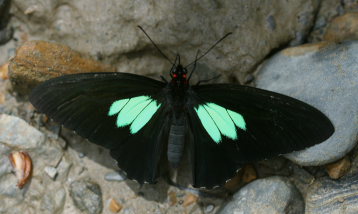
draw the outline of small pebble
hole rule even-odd
[[[49,177],[54,180],[56,177],[58,173],[57,169],[53,167],[49,166],[46,166],[44,169],[44,170]]]
[[[246,165],[243,169],[242,181],[245,183],[248,183],[256,179],[257,179],[257,174],[255,168],[251,165]]]
[[[204,213],[210,213],[214,210],[215,206],[211,204],[210,204],[206,206],[204,210]]]
[[[0,66],[0,78],[4,80],[8,79],[9,77],[8,71],[8,67],[9,63],[6,63]]]
[[[127,179],[125,176],[120,173],[116,172],[110,172],[106,174],[104,178],[106,179],[104,180],[111,181],[123,181]]]
[[[109,205],[109,208],[111,212],[116,213],[120,212],[122,210],[123,206],[116,201],[116,200],[112,198]]]
[[[184,207],[187,207],[198,201],[198,196],[190,193],[185,197],[183,204]]]
[[[351,163],[348,157],[344,157],[344,158],[336,162],[326,165],[326,170],[331,179],[338,179],[345,175],[349,170],[351,166]]]
[[[80,210],[85,213],[98,214],[102,213],[103,208],[101,187],[96,183],[86,180],[79,180],[71,183],[70,186],[69,192],[75,206]]]
[[[168,197],[170,205],[171,206],[175,205],[178,201],[177,198],[176,193],[174,191],[170,191],[168,194]]]

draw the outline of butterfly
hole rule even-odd
[[[329,119],[321,112],[308,104],[288,96],[265,90],[238,84],[201,84],[191,85],[189,81],[193,70],[189,73],[187,67],[180,64],[180,59],[178,55],[170,71],[171,81],[161,81],[139,75],[127,73],[86,73],[66,75],[46,81],[35,88],[30,95],[30,101],[37,109],[92,142],[108,148],[112,157],[117,160],[119,167],[126,172],[128,178],[136,180],[140,183],[155,183],[159,175],[159,162],[164,158],[173,168],[180,165],[184,149],[188,147],[192,171],[192,186],[197,187],[205,187],[210,188],[222,185],[236,173],[244,164],[303,149],[322,142],[332,135],[334,128]]]

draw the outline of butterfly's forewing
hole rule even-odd
[[[68,75],[49,80],[35,88],[30,96],[30,100],[37,109],[67,127],[74,130],[80,135],[88,139],[92,142],[105,147],[111,150],[111,154],[117,159],[120,168],[126,171],[129,178],[135,179],[142,183],[145,181],[150,182],[154,182],[157,172],[157,167],[161,152],[162,145],[161,134],[166,127],[169,119],[166,116],[165,105],[161,95],[164,83],[145,77],[131,74],[119,73],[86,73],[80,74]],[[119,126],[117,113],[112,115],[109,112],[114,102],[134,97],[144,97],[152,100],[145,106],[149,106],[150,103],[155,104],[151,119],[141,128],[137,128],[136,133],[131,133],[131,125],[123,125]],[[140,110],[134,118],[138,118]],[[129,108],[125,113],[131,113]]]
[[[272,92],[246,86],[227,84],[215,84],[211,85],[192,86],[193,95],[192,98],[194,105],[189,112],[191,127],[194,137],[194,149],[193,153],[194,167],[194,178],[196,186],[209,186],[221,184],[230,177],[241,164],[264,159],[277,155],[300,150],[322,142],[332,135],[334,128],[329,119],[322,113],[313,107],[305,103],[290,97]],[[209,132],[210,126],[207,125],[208,121],[202,122],[198,109],[206,106],[207,112],[220,115],[220,107],[228,111],[232,122],[236,118],[236,136],[232,135],[227,130],[229,126],[224,129],[220,129]],[[219,126],[221,122],[216,119],[216,125]],[[215,121],[215,115],[211,115],[212,120]],[[213,106],[213,111],[207,108]],[[220,132],[218,135],[213,131]],[[222,132],[226,132],[226,137]],[[220,140],[216,137],[220,136]]]

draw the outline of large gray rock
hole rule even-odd
[[[250,183],[241,189],[234,195],[232,200],[227,204],[224,207],[219,214],[230,214],[234,213],[247,214],[259,214],[263,213],[268,214],[300,214],[304,213],[304,204],[303,199],[301,195],[294,185],[293,185],[286,179],[282,177],[269,177],[271,178],[260,179]]]
[[[323,178],[318,180],[312,184],[306,198],[306,212],[312,214],[349,214],[353,214],[358,213],[358,175],[356,174],[339,180],[332,180],[328,178]]]
[[[274,5],[271,1],[247,0],[217,2],[213,1],[164,1],[136,1],[128,0],[120,1],[112,0],[102,1],[98,0],[72,1],[61,0],[55,1],[47,1],[33,0],[29,1],[13,0],[14,12],[21,22],[25,21],[30,38],[53,40],[69,46],[81,52],[90,54],[111,63],[119,65],[119,70],[147,74],[151,74],[169,70],[170,64],[162,57],[156,57],[152,54],[159,56],[158,51],[152,52],[147,49],[154,49],[150,42],[136,26],[140,24],[172,60],[175,54],[181,52],[184,64],[193,61],[196,51],[200,48],[202,52],[227,32],[234,32],[232,36],[225,40],[202,61],[214,70],[231,72],[236,71],[246,72],[251,69],[265,57],[272,50],[290,42],[296,44],[301,42],[313,24],[313,18],[318,6],[319,0],[299,0],[295,1],[277,0]]]
[[[270,59],[261,69],[257,81],[257,86],[259,87],[291,96],[313,105],[327,115],[331,120],[335,127],[335,133],[327,140],[303,151],[295,152],[285,156],[299,165],[322,165],[337,160],[347,154],[355,145],[358,139],[358,101],[357,97],[358,91],[358,76],[357,74],[358,66],[356,57],[358,53],[358,42],[346,42],[342,44],[324,43],[320,43],[291,48],[282,51]]]

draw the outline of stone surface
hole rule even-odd
[[[110,172],[106,174],[104,178],[108,181],[122,181],[127,179],[124,175],[117,172]]]
[[[256,0],[248,2],[246,0],[218,2],[208,1],[176,1],[170,2],[162,0],[153,2],[149,1],[134,1],[128,0],[120,1],[112,0],[103,2],[98,0],[68,2],[64,0],[46,2],[38,0],[29,1],[13,0],[15,21],[26,23],[22,30],[29,35],[29,39],[38,39],[55,41],[69,46],[82,53],[88,53],[97,58],[118,66],[118,70],[124,72],[132,72],[150,75],[169,71],[171,65],[162,58],[145,36],[136,26],[140,24],[172,60],[176,53],[181,53],[183,64],[193,61],[197,50],[201,48],[201,53],[227,32],[234,32],[233,36],[224,41],[201,61],[206,64],[214,70],[224,71],[228,75],[234,71],[246,72],[253,69],[271,50],[291,42],[295,44],[301,43],[312,26],[315,13],[319,5],[320,0],[300,0],[294,1],[278,0],[274,3]]]
[[[48,79],[67,74],[91,72],[115,72],[114,68],[91,59],[77,52],[72,50],[68,47],[63,45],[41,41],[29,41],[17,49],[16,56],[10,61],[9,68],[9,74],[14,90],[21,94],[28,94],[34,86]]]
[[[89,181],[79,180],[80,181],[75,181],[70,184],[70,195],[74,202],[75,206],[83,212],[90,214],[99,214],[102,212],[103,206],[102,197],[102,193],[99,185],[95,183]]]
[[[347,13],[341,16],[337,17],[331,21],[326,32],[324,36],[324,40],[328,41],[339,42],[346,40],[357,40],[358,38],[358,12],[354,12],[356,13]]]
[[[222,214],[242,213],[243,214],[257,214],[261,213],[272,214],[304,214],[304,204],[303,199],[299,192],[294,185],[293,185],[286,179],[282,177],[270,177],[263,179],[259,179],[247,185],[234,194],[233,199],[227,204],[223,208],[219,213]]]
[[[52,179],[56,179],[55,178],[57,174],[58,173],[56,168],[49,166],[48,166],[44,168],[45,173]]]
[[[358,42],[346,42],[341,44],[325,43],[320,43],[302,46],[286,49],[277,54],[267,61],[259,72],[257,79],[257,87],[266,89],[288,95],[313,105],[327,115],[331,120],[335,127],[335,132],[329,139],[322,143],[302,151],[292,153],[285,156],[299,165],[320,165],[332,162],[341,158],[351,150],[357,142],[358,122],[358,100],[356,97],[358,90],[358,74],[357,76],[358,65],[356,59],[358,52]]]
[[[309,43],[315,42],[322,41],[325,33],[327,30],[327,28],[332,19],[336,18],[335,17],[343,14],[345,10],[345,6],[346,4],[342,2],[344,1],[330,0],[326,0],[322,1],[317,13],[314,26],[308,38]]]
[[[26,149],[32,149],[38,147],[45,142],[45,135],[33,127],[29,126],[25,121],[17,117],[12,116],[4,114],[0,114],[0,142],[2,142],[9,146],[14,147]]]
[[[311,186],[306,199],[306,213],[319,214],[328,214],[326,213],[335,214],[351,214],[358,213],[358,175],[357,174],[338,180],[332,180],[328,178],[324,178],[317,180]]]

